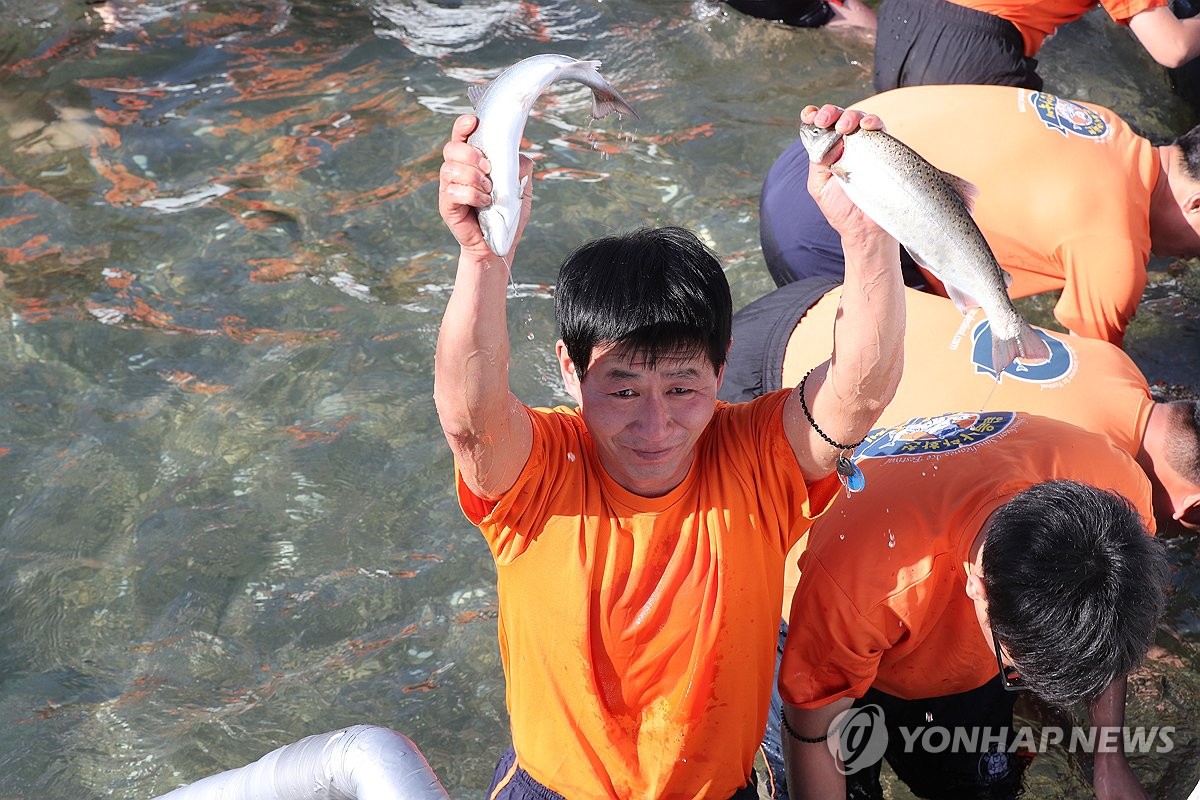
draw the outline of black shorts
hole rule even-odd
[[[884,0],[879,9],[874,64],[874,89],[879,92],[906,86],[940,84],[988,84],[1014,86],[1037,90],[1042,89],[1042,80],[1036,71],[1038,60],[1024,56],[1024,40],[1016,26],[1004,18],[941,0]]]
[[[796,325],[809,308],[841,281],[827,276],[815,276],[789,283],[752,302],[737,312],[733,318],[733,338],[718,399],[730,402],[747,401],[766,393],[782,388],[783,361],[787,344]]]
[[[878,705],[888,729],[888,744],[883,758],[916,796],[933,800],[1008,800],[1021,794],[1023,774],[1028,762],[1021,754],[1006,752],[1014,740],[1013,711],[1016,694],[1003,689],[998,676],[980,687],[960,694],[920,700],[905,700],[871,688],[854,706]],[[775,800],[787,800],[781,745],[781,698],[775,685],[766,732],[761,750],[773,780],[767,795]],[[941,736],[917,737],[912,732],[933,726],[952,731],[957,728],[986,730],[996,734],[997,744],[986,749],[981,745],[976,752],[952,752],[950,747],[941,748]],[[847,776],[847,800],[883,800],[880,776],[882,761]],[[781,623],[776,666],[776,679],[787,631],[787,623]],[[924,741],[933,742],[934,753],[922,746]],[[998,744],[1002,728],[1007,735],[1003,745]],[[911,747],[905,746],[908,739],[915,744]]]
[[[486,800],[566,800],[563,796],[542,785],[516,764],[516,753],[510,746],[503,754],[497,764],[491,785],[484,796]],[[750,781],[731,796],[728,800],[758,800],[757,774],[751,769]]]
[[[797,140],[785,150],[768,171],[760,196],[760,241],[764,259],[771,276],[777,287],[809,277],[822,276],[841,284],[844,278],[845,268],[840,236],[830,225],[807,189],[810,160],[801,141]],[[907,252],[901,249],[901,262],[905,285],[924,290],[926,281]]]
[[[822,26],[829,22],[835,14],[826,0],[751,0],[724,0],[728,5],[741,12],[755,17],[783,22],[792,26],[813,28]]]

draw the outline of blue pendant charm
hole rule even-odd
[[[838,457],[836,469],[840,481],[850,493],[856,493],[862,491],[865,487],[865,477],[860,468],[844,453]]]

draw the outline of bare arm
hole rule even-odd
[[[1145,49],[1160,65],[1170,68],[1180,67],[1200,55],[1200,17],[1180,19],[1166,5],[1140,12],[1128,20],[1128,26]]]
[[[789,798],[796,800],[823,800],[846,797],[845,775],[839,770],[840,762],[833,754],[828,742],[803,742],[790,735],[785,727],[781,734]],[[853,705],[853,698],[842,698],[826,706],[815,709],[801,709],[784,702],[783,713],[787,724],[799,735],[808,738],[818,738],[826,735],[834,719]]]
[[[478,122],[474,116],[466,115],[455,120],[450,141],[444,146],[439,188],[439,212],[461,247],[455,283],[440,327],[435,358],[434,397],[441,425],[468,489],[484,499],[496,500],[515,483],[531,452],[532,427],[523,404],[512,395],[509,386],[509,343],[506,314],[509,267],[487,247],[478,224],[477,209],[489,205],[491,184],[486,172],[491,168],[481,152],[465,141]],[[522,228],[531,208],[531,188],[522,205]],[[522,159],[522,175],[531,175],[532,162]]]
[[[1149,796],[1144,790],[1129,765],[1124,753],[1124,737],[1123,733],[1126,690],[1126,679],[1122,677],[1112,682],[1099,697],[1087,706],[1092,727],[1097,729],[1097,744],[1094,762],[1094,790],[1098,800],[1149,800]],[[1115,729],[1115,735],[1110,737],[1104,735],[1104,729]],[[1110,749],[1104,744],[1116,744]]]
[[[815,369],[804,384],[804,398],[818,428],[835,441],[844,444],[858,443],[868,432],[895,393],[902,372],[905,312],[898,243],[853,205],[833,178],[828,164],[810,166],[809,190],[842,241],[845,258],[844,288],[834,325],[834,351],[831,359]],[[797,386],[789,400],[784,419],[788,439],[806,478],[814,481],[832,472],[840,451],[826,442],[804,415]],[[827,105],[820,109],[810,106],[801,113],[801,121],[826,126],[837,120],[836,129],[845,133],[857,128],[882,129],[880,118]],[[840,156],[841,148],[837,144],[826,158],[831,161]]]

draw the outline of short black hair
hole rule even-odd
[[[1200,401],[1192,400],[1181,400],[1165,404],[1171,414],[1165,450],[1167,464],[1184,479],[1196,486],[1200,486]]]
[[[717,372],[724,363],[731,338],[732,302],[728,281],[715,254],[688,230],[678,227],[642,228],[624,235],[604,237],[587,243],[571,254],[562,265],[555,293],[555,313],[560,335],[582,381],[596,345],[611,343],[645,359],[651,366],[661,356],[704,354]]]
[[[1197,125],[1184,134],[1173,140],[1171,144],[1179,147],[1187,175],[1193,180],[1200,181],[1200,125]]]
[[[1073,481],[1059,480],[1036,484],[996,510],[984,540],[982,563],[989,618],[994,635],[1017,666],[1025,683],[1044,700],[1060,707],[1095,699],[1110,683],[1138,666],[1146,654],[1165,604],[1170,572],[1162,544],[1148,533],[1136,511],[1123,496]]]

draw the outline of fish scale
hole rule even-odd
[[[809,124],[801,126],[800,135],[811,160],[818,163],[840,139],[843,143],[843,153],[830,169],[851,201],[909,251],[913,258],[945,284],[948,293],[960,310],[977,305],[987,314],[992,332],[992,365],[997,377],[1019,357],[1032,361],[1048,359],[1049,347],[1016,310],[1007,293],[1007,278],[970,213],[970,204],[977,191],[969,182],[938,169],[887,132],[861,129],[847,135]]]
[[[515,239],[519,223],[524,182],[519,177],[519,146],[529,114],[535,101],[556,80],[571,80],[591,88],[593,97],[592,118],[599,119],[614,112],[640,117],[598,71],[600,61],[581,61],[564,55],[543,54],[524,59],[511,66],[486,85],[469,87],[468,96],[480,122],[467,141],[480,149],[491,163],[492,204],[479,212],[480,228],[490,249],[501,258],[507,256]]]

